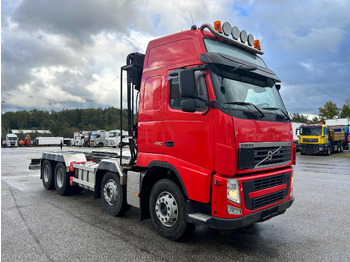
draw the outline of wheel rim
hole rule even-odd
[[[116,203],[118,194],[118,190],[116,182],[112,179],[109,179],[106,184],[105,184],[103,188],[103,192],[104,198],[109,205],[113,205]]]
[[[64,180],[64,174],[61,168],[60,167],[57,171],[56,177],[57,181],[57,186],[61,188],[63,186]]]
[[[155,212],[158,219],[164,226],[169,227],[173,226],[176,222],[178,218],[178,206],[176,201],[174,197],[168,192],[163,192],[158,195],[156,202],[155,208]]]
[[[44,170],[43,174],[43,178],[46,184],[49,180],[49,175],[50,169],[48,165],[45,165],[44,169],[43,172]]]

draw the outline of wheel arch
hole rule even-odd
[[[172,165],[168,163],[157,161],[153,161],[148,165],[148,169],[141,173],[140,190],[141,199],[140,200],[140,207],[141,211],[140,220],[144,220],[145,219],[150,218],[149,207],[149,199],[152,188],[156,182],[162,179],[168,179],[174,182],[179,187],[183,194],[185,198],[188,198],[187,192],[182,179],[179,173],[176,168]]]
[[[94,197],[95,199],[100,198],[101,198],[101,185],[103,177],[104,176],[106,172],[111,172],[116,173],[119,177],[121,185],[126,185],[126,176],[121,170],[117,162],[116,161],[106,160],[102,160],[99,165],[98,169],[96,173],[95,191]]]

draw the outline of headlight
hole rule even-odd
[[[238,181],[237,179],[227,179],[227,199],[228,199],[238,204],[240,204],[240,193]]]

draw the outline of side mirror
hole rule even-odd
[[[189,98],[191,99],[185,99],[181,101],[181,110],[185,112],[190,112],[192,113],[196,111],[196,106],[195,99]]]
[[[196,97],[196,92],[195,88],[196,86],[195,81],[194,70],[192,69],[185,69],[180,71],[179,72],[179,83],[180,95],[181,97],[194,98]]]
[[[279,91],[281,89],[281,85],[279,84],[277,84],[275,85],[277,90]]]

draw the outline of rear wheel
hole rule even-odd
[[[130,207],[126,201],[126,187],[121,185],[119,177],[116,173],[110,172],[106,172],[102,180],[101,187],[102,201],[105,209],[108,214],[115,216],[121,215],[125,213]]]
[[[43,185],[45,189],[49,190],[54,188],[54,182],[52,168],[51,164],[49,160],[44,160],[44,161],[41,168],[42,180]]]
[[[56,191],[61,195],[65,195],[69,193],[70,193],[69,175],[68,174],[66,171],[66,167],[64,163],[60,162],[58,162],[55,168],[54,177]]]
[[[185,199],[180,189],[174,182],[167,179],[162,179],[156,183],[152,189],[150,196],[150,212],[153,223],[157,232],[162,236],[167,238],[171,240],[177,240],[184,236],[187,233],[189,233],[194,230],[194,225],[187,222],[186,217],[186,204]]]

